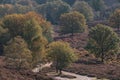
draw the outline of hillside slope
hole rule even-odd
[[[12,68],[9,68],[9,67],[5,65],[4,57],[0,57],[0,80],[53,80],[53,79],[47,76],[43,73],[42,72],[40,73],[34,73],[29,70],[19,70],[19,71]]]

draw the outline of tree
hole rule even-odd
[[[76,0],[61,0],[63,1],[69,4],[69,5],[73,5],[74,4]]]
[[[3,46],[0,42],[0,56],[3,55]]]
[[[26,4],[34,2],[31,0],[0,0],[0,4],[14,4],[12,5],[17,4]]]
[[[119,32],[120,24],[120,9],[118,9],[116,10],[115,11],[110,18],[109,22],[111,26],[118,29]]]
[[[0,14],[1,12],[0,17],[6,16],[5,15],[14,13],[14,6],[10,4],[3,4],[5,5],[1,4],[0,7]]]
[[[0,55],[3,55],[3,47],[8,40],[10,40],[10,35],[8,31],[8,29],[6,29],[0,26]]]
[[[22,14],[18,14],[6,15],[2,20],[4,28],[5,27],[9,29],[10,34],[14,37],[17,35],[23,36],[24,30],[25,32],[26,27],[28,27],[28,25],[26,25],[30,22],[29,21],[34,21],[30,23],[32,23],[34,24],[31,24],[33,28],[34,26],[38,27],[33,29],[41,30],[37,32],[39,32],[39,34],[42,34],[44,36],[50,41],[52,40],[52,35],[51,37],[52,30],[51,26],[53,26],[49,23],[51,22],[46,21],[41,15],[37,14],[34,12],[28,12],[30,13]],[[39,28],[43,29],[42,30],[38,29]]]
[[[12,37],[13,38],[19,35],[20,37],[21,35],[23,39],[27,42],[28,46],[28,48],[32,51],[33,61],[34,64],[37,64],[37,62],[42,61],[46,54],[45,53],[45,46],[46,46],[48,42],[47,38],[49,38],[48,34],[51,35],[51,30],[50,32],[51,28],[50,30],[51,26],[49,22],[48,22],[39,15],[33,12],[28,12],[30,13],[22,14],[17,14],[7,15],[2,19],[3,25],[4,27],[9,29],[9,32]]]
[[[61,32],[62,34],[66,34],[71,33],[73,35],[75,33],[83,32],[85,30],[86,22],[85,18],[84,17],[81,13],[74,11],[75,12],[66,13],[61,15],[60,20],[60,24],[62,27],[61,28]]]
[[[0,43],[5,43],[3,42],[2,42],[1,37],[8,32],[8,29],[4,29],[4,28],[0,26]]]
[[[0,14],[1,12],[0,17],[2,17],[9,14],[18,13],[26,13],[30,11],[35,11],[35,7],[33,7],[32,2],[30,5],[30,3],[27,5],[23,5],[19,4],[21,3],[17,4],[17,1],[15,5],[11,4],[3,4],[5,5],[1,4],[0,7]],[[24,4],[25,4],[25,3],[24,2]]]
[[[0,26],[0,55],[4,54],[3,53],[3,48],[4,40],[5,42],[4,36],[7,32],[7,29],[5,29]]]
[[[48,21],[51,21],[51,23],[56,24],[58,24],[59,20],[61,14],[68,12],[69,12],[70,8],[70,6],[66,3],[60,0],[54,0],[56,1],[52,0],[54,1],[50,1],[45,4],[38,6],[37,10],[38,10],[39,13],[43,14],[45,18],[47,18]]]
[[[25,67],[30,67],[30,66],[32,59],[32,54],[30,53],[33,53],[29,50],[27,45],[25,41],[24,42],[24,38],[23,40],[20,36],[18,36],[14,38],[8,42],[7,46],[4,47],[4,51],[5,55],[7,58],[7,60],[8,64],[14,66],[18,69],[20,69],[24,67],[27,68]]]
[[[13,0],[14,4],[19,4],[25,6],[29,6],[30,8],[30,4],[32,6],[37,4],[32,0],[14,0],[14,2]]]
[[[33,52],[32,56],[33,54],[33,63],[36,64],[40,61],[42,61],[43,57],[44,59],[45,53],[45,47],[47,43],[47,39],[43,36],[42,31],[42,29],[39,25],[35,19],[30,19],[32,20],[28,20],[25,25],[26,25],[25,30],[23,34],[23,38],[25,39],[25,42],[26,40],[29,46],[29,49]]]
[[[35,18],[35,19],[38,23],[42,29],[42,33],[44,37],[45,36],[47,38],[48,42],[51,42],[53,40],[52,35],[53,30],[52,27],[51,23],[45,20],[41,15],[37,14],[34,12],[28,12],[26,15],[26,16],[28,19],[28,21],[30,17]]]
[[[88,0],[88,2],[92,7],[95,11],[101,11],[105,9],[106,7],[104,0],[94,0],[90,1]]]
[[[94,19],[94,14],[92,9],[90,5],[89,7],[89,4],[87,2],[83,1],[76,1],[73,6],[72,9],[73,11],[77,11],[83,14],[87,20],[88,21],[90,21]]]
[[[22,36],[20,35],[22,35],[22,31],[24,30],[24,23],[26,22],[25,17],[24,15],[20,14],[13,14],[9,15],[5,15],[7,16],[3,17],[2,22],[3,23],[2,26],[9,29],[9,31],[12,37],[14,37],[18,35]]]
[[[42,4],[46,3],[47,0],[35,0],[38,4]]]
[[[119,49],[119,44],[120,40],[118,36],[113,30],[114,29],[112,29],[108,26],[103,25],[99,24],[98,25],[92,28],[89,33],[89,40],[87,45],[86,48],[90,53],[93,53],[96,57],[100,58],[103,63],[104,61],[104,60],[108,55],[109,57],[110,53],[114,54],[118,53]]]
[[[35,8],[31,5],[27,5],[15,4],[14,7],[14,13],[20,13],[18,14],[22,13],[26,13],[31,11],[35,11]]]
[[[48,52],[48,57],[52,60],[55,65],[57,73],[59,71],[60,71],[60,75],[62,70],[65,66],[66,67],[72,62],[76,59],[73,49],[70,47],[68,43],[64,42],[56,41],[58,42],[53,42],[49,45]]]
[[[12,1],[13,0],[0,0],[0,4],[10,4]]]

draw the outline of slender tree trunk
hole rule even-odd
[[[73,28],[72,30],[72,38],[74,34],[73,32]]]
[[[0,56],[3,55],[3,46],[0,42]]]
[[[56,64],[56,73],[59,73],[58,66]]]
[[[59,72],[57,68],[56,71],[57,74]]]
[[[102,47],[101,56],[101,60],[103,64],[104,62],[104,54],[103,49]]]
[[[117,30],[119,34],[120,30],[120,26],[119,23],[117,29],[119,30]]]
[[[103,64],[104,62],[104,54],[102,52],[101,60]]]
[[[56,73],[60,72],[59,71],[57,65],[56,68]]]
[[[74,34],[74,29],[71,25],[71,32],[72,30],[71,34],[72,32],[72,38]]]
[[[58,60],[56,63],[56,73],[58,73],[59,72],[58,67]]]
[[[59,69],[59,75],[63,74],[62,73],[62,69]]]

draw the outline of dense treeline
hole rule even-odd
[[[72,49],[68,43],[60,42],[56,42],[56,44],[53,44],[51,43],[53,39],[52,36],[52,32],[53,32],[51,23],[47,21],[40,15],[34,12],[27,12],[29,13],[21,14],[10,14],[3,17],[0,22],[1,22],[0,36],[1,49],[4,51],[3,54],[7,58],[6,60],[7,65],[11,65],[15,67],[14,68],[18,69],[18,70],[22,68],[31,68],[35,66],[37,64],[41,62],[41,63],[47,60],[50,60],[54,62],[57,59],[52,59],[55,57],[47,56],[53,53],[52,51],[58,52],[59,56],[58,56],[59,58],[61,54],[61,56],[60,60],[58,59],[62,65],[62,63],[63,62],[65,62],[65,64],[63,66],[59,65],[60,68],[55,68],[61,72],[61,70],[74,60],[73,56],[75,56],[73,49]],[[64,55],[66,55],[66,59],[65,60],[61,57],[64,57]],[[53,45],[48,48],[48,44]],[[62,52],[60,53],[56,50],[61,50]],[[52,46],[56,47],[54,50],[53,49]],[[58,48],[57,48],[56,46],[58,46]],[[68,49],[68,51],[65,50]],[[55,54],[56,56],[58,55],[56,54]],[[58,61],[57,63],[59,64]],[[62,60],[62,62],[60,61]],[[50,52],[52,53],[49,53]],[[49,58],[50,57],[52,58]]]
[[[1,0],[0,3],[1,3],[0,8],[0,17],[2,17],[7,14],[18,13],[26,13],[30,11],[34,11],[39,13],[43,15],[46,19],[50,21],[54,24],[58,24],[59,22],[59,18],[61,14],[75,10],[75,11],[79,11],[79,12],[84,14],[84,15],[87,19],[89,21],[98,19],[96,20],[100,19],[107,19],[112,13],[116,8],[120,8],[120,5],[116,2],[119,0],[117,0],[110,6],[106,4],[110,2],[112,3],[110,0],[109,2],[102,0],[91,0],[93,1],[87,0],[34,0],[36,1],[32,0],[6,0],[8,1],[4,0]]]
[[[5,34],[6,32],[6,36],[5,37],[3,37],[1,38],[1,42],[2,42],[4,42],[3,45],[6,44],[4,52],[6,54],[10,53],[13,57],[13,54],[14,56],[18,56],[19,52],[20,51],[24,48],[23,51],[24,52],[26,53],[28,53],[24,51],[28,50],[26,51],[30,50],[32,52],[30,52],[33,58],[31,60],[34,62],[31,64],[34,64],[39,61],[41,61],[44,57],[45,51],[45,47],[52,39],[51,33],[52,29],[51,28],[51,24],[45,20],[46,19],[42,18],[42,16],[37,14],[34,12],[28,12],[30,13],[22,14],[16,14],[6,15],[6,16],[2,18],[1,22],[1,26],[4,27],[2,31],[4,31],[4,29],[7,29],[7,31],[3,32]],[[23,39],[22,41],[21,40],[19,41],[19,38],[16,36],[21,36],[22,40]],[[27,56],[23,53],[22,56],[24,57]],[[26,40],[22,43],[21,44],[20,42],[24,41],[23,40]],[[2,38],[4,38],[3,40],[3,41],[2,40]],[[24,50],[26,48],[28,49]],[[15,52],[16,55],[14,55]],[[5,39],[7,39],[7,40],[4,40]],[[13,41],[15,40],[16,42]],[[14,58],[15,59],[18,57]],[[9,38],[8,40],[7,38]],[[9,42],[10,40],[10,44]],[[20,44],[18,44],[18,43],[20,43]],[[23,47],[21,46],[25,46]],[[14,48],[15,46],[15,50]],[[22,52],[20,52],[21,54]],[[8,34],[10,35],[7,35]],[[7,47],[9,48],[6,48]]]

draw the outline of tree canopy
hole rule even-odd
[[[87,20],[88,21],[90,21],[94,19],[94,15],[93,10],[89,4],[87,2],[83,1],[76,1],[73,6],[72,9],[73,11],[77,11],[83,14]]]
[[[13,38],[17,36],[20,36],[27,42],[28,46],[28,47],[32,52],[34,62],[38,62],[38,61],[42,60],[45,55],[45,47],[48,42],[49,41],[47,40],[52,38],[51,33],[51,24],[48,22],[43,18],[42,17],[42,16],[37,14],[33,12],[28,12],[30,13],[22,14],[16,14],[6,15],[2,20],[2,26],[6,28],[8,28],[8,30],[10,34],[11,38]]]
[[[69,12],[70,8],[70,6],[66,3],[60,0],[54,0],[56,1],[51,1],[39,6],[38,7],[37,9],[39,13],[43,14],[46,19],[47,17],[47,20],[52,22],[53,24],[57,24],[59,22],[59,18],[61,14],[68,12]]]
[[[61,74],[61,70],[66,67],[72,62],[76,60],[75,54],[73,50],[69,45],[68,43],[64,42],[56,41],[58,42],[53,42],[49,45],[48,52],[48,57],[52,60],[56,67],[57,72],[59,69],[60,71]]]
[[[90,4],[95,11],[100,11],[105,9],[106,7],[104,0],[91,0],[93,1],[88,0],[87,2]]]
[[[61,0],[63,1],[69,4],[69,5],[73,5],[74,4],[76,0]]]
[[[72,35],[75,33],[84,32],[86,25],[86,19],[85,18],[81,13],[74,11],[75,12],[66,13],[61,15],[60,20],[60,25],[62,26],[61,29],[61,33],[64,34],[72,33]]]
[[[118,29],[119,32],[120,24],[120,9],[118,9],[116,10],[115,11],[111,16],[109,22],[111,26]]]
[[[89,33],[89,38],[88,43],[86,47],[87,50],[91,53],[95,54],[96,57],[100,58],[103,63],[105,59],[105,58],[111,54],[112,53],[113,54],[117,54],[119,50],[119,44],[120,40],[117,34],[108,26],[103,25],[99,24],[98,25],[92,28]]]
[[[27,44],[24,40],[25,39],[23,39],[19,36],[16,37],[10,40],[4,48],[4,53],[7,58],[7,63],[10,65],[14,65],[16,69],[17,68],[20,69],[20,68],[25,67],[30,67],[32,59],[32,53],[31,55],[32,52],[28,49]]]

